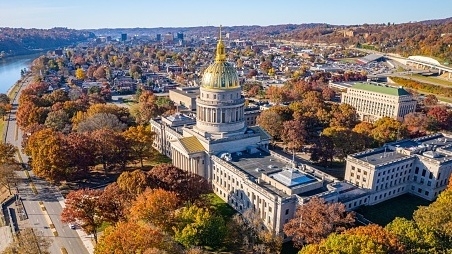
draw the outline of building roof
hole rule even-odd
[[[192,136],[188,137],[184,137],[179,139],[179,140],[182,145],[186,150],[189,154],[194,153],[202,152],[205,151],[204,147],[202,145],[196,137]]]
[[[271,140],[272,138],[272,136],[270,135],[264,130],[259,126],[249,126],[251,127],[247,127],[250,129],[254,131],[254,132],[259,134],[261,138],[261,140]]]
[[[366,56],[359,59],[359,61],[360,61],[367,64],[368,63],[378,60],[381,58],[385,57],[384,56],[380,54],[370,54]]]
[[[395,87],[384,85],[379,85],[367,83],[357,83],[350,88],[352,88],[372,92],[390,95],[395,96],[401,96],[410,95],[406,90],[401,87]]]

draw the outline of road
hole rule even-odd
[[[60,217],[62,210],[62,202],[63,198],[57,189],[45,181],[34,176],[33,172],[29,170],[30,180],[24,170],[17,173],[22,180],[18,187],[19,196],[21,197],[26,214],[28,218],[19,222],[19,227],[32,227],[45,236],[51,238],[52,244],[49,251],[53,254],[60,254],[63,247],[67,250],[69,254],[82,254],[89,253],[82,241],[77,230],[73,230],[61,222]],[[12,102],[13,108],[8,121],[5,134],[5,142],[11,143],[17,147],[23,163],[28,163],[28,157],[21,152],[22,132],[17,126],[16,119],[16,112],[20,93],[24,87],[21,87]],[[30,183],[31,179],[36,189],[37,195],[33,190]],[[49,227],[52,222],[55,227],[54,231]],[[41,208],[40,201],[45,207],[46,212]],[[54,236],[55,229],[59,236]]]

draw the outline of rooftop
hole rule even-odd
[[[406,90],[400,87],[393,87],[385,85],[379,85],[368,83],[355,83],[351,88],[367,91],[372,92],[378,93],[395,96],[401,96],[410,95]]]
[[[396,160],[404,158],[408,158],[409,156],[402,154],[396,152],[388,149],[380,148],[382,149],[377,149],[372,152],[360,154],[356,155],[355,158],[368,162],[368,163],[376,166],[377,165],[384,164]]]
[[[191,154],[192,153],[196,153],[205,151],[204,147],[202,145],[196,137],[192,136],[188,137],[184,137],[179,139],[179,140],[184,148]]]
[[[257,178],[261,176],[264,171],[266,173],[280,171],[281,169],[286,167],[291,166],[266,152],[259,150],[257,153],[250,154],[245,152],[239,153],[232,153],[232,160],[229,162],[239,168],[240,168],[247,173]]]

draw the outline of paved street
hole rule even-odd
[[[60,217],[62,209],[63,198],[56,188],[45,181],[34,176],[31,170],[29,173],[30,177],[37,191],[37,195],[33,192],[28,177],[24,171],[18,172],[22,181],[18,186],[18,193],[23,202],[27,219],[18,221],[19,228],[28,227],[32,227],[45,236],[50,238],[53,242],[50,248],[51,254],[60,254],[63,247],[70,253],[77,254],[92,253],[92,244],[89,252],[82,241],[77,231],[69,228],[68,225],[61,223]],[[28,158],[21,151],[22,133],[17,126],[15,114],[17,109],[19,95],[12,101],[13,109],[10,115],[6,131],[5,141],[14,145],[19,149],[21,158],[23,163],[28,163]],[[45,207],[46,213],[39,204],[40,200]],[[50,226],[52,222],[55,227],[53,231]],[[58,232],[58,236],[54,236],[54,231]]]

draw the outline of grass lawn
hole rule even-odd
[[[214,208],[218,213],[222,215],[224,219],[228,220],[228,219],[232,218],[233,215],[237,213],[235,210],[214,193],[211,193],[206,195],[207,200],[210,202],[210,206]]]
[[[408,219],[412,219],[413,212],[417,210],[418,206],[425,206],[430,204],[431,202],[425,200],[413,195],[405,194],[400,196],[384,202],[371,206],[364,206],[359,208],[356,212],[363,214],[365,218],[373,222],[382,226],[385,226],[395,218],[398,217],[402,217]]]

